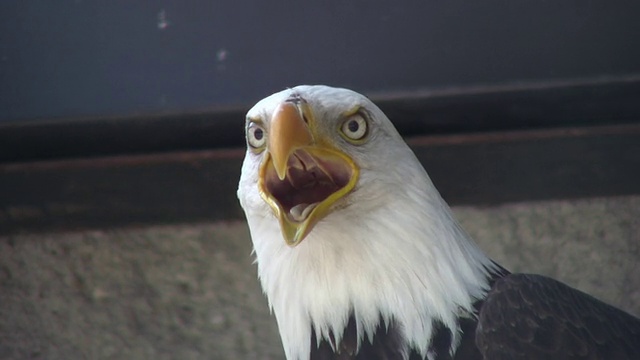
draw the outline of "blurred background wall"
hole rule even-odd
[[[250,241],[246,224],[240,220],[183,225],[112,229],[0,237],[0,359],[283,359],[283,354],[275,320],[270,314],[256,278],[256,269],[252,262]],[[594,199],[586,200],[529,202],[487,207],[461,206],[454,208],[456,216],[489,255],[513,271],[534,272],[552,276],[636,315],[640,315],[640,222],[638,215],[640,196]]]

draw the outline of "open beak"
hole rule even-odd
[[[359,171],[352,159],[343,152],[331,146],[329,141],[325,141],[312,131],[316,126],[310,107],[303,101],[285,101],[275,111],[271,120],[268,135],[267,153],[260,168],[259,181],[259,189],[262,197],[270,205],[279,221],[285,242],[290,246],[296,246],[307,236],[315,225],[328,214],[331,206],[355,187]]]

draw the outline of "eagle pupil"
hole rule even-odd
[[[254,132],[254,138],[257,140],[262,140],[264,133],[263,135],[263,130],[259,128],[256,128]]]
[[[348,127],[349,131],[354,132],[354,133],[358,131],[359,127],[359,125],[357,121],[350,121],[348,125]]]

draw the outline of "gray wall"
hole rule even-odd
[[[251,247],[246,225],[240,221],[229,223],[213,223],[51,234],[28,234],[0,237],[0,359],[282,359],[282,353],[275,323],[270,315],[256,279],[256,269],[251,263]],[[462,223],[492,257],[514,271],[533,272],[551,275],[635,314],[640,313],[640,197],[630,197],[512,204],[489,208],[459,207],[454,209]]]
[[[640,50],[636,40],[640,35],[637,19],[640,13],[640,3],[591,0],[553,1],[521,0],[487,0],[471,4],[465,0],[396,2],[390,1],[346,1],[334,0],[301,4],[295,0],[286,0],[275,3],[256,0],[226,1],[139,1],[121,0],[97,1],[3,0],[0,4],[0,123],[74,117],[125,116],[129,114],[183,113],[233,105],[248,106],[268,94],[298,84],[330,84],[352,88],[369,93],[404,91],[497,84],[579,79],[626,78],[640,72]]]

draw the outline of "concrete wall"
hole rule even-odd
[[[283,357],[274,319],[270,316],[256,278],[256,268],[251,263],[251,247],[246,225],[240,221],[231,223],[216,223],[49,234],[29,234],[0,237],[0,359],[279,359]],[[640,197],[631,197],[513,204],[487,208],[459,207],[454,210],[462,223],[492,257],[514,271],[535,272],[550,275],[636,314],[640,313]]]

